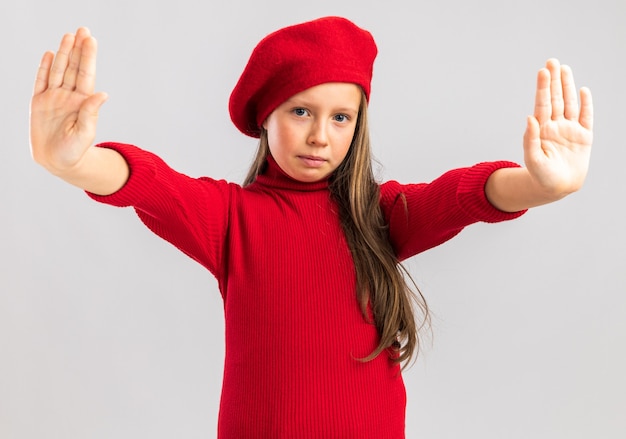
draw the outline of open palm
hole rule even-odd
[[[571,69],[567,66],[561,66],[557,60],[551,58],[538,73],[534,116],[529,116],[524,141],[525,164],[535,182],[547,192],[562,196],[577,190],[582,186],[588,170],[593,136],[593,105],[590,91],[586,88],[580,89],[580,107]]]
[[[81,28],[74,34],[66,34],[63,38],[57,53],[47,52],[43,55],[36,79],[31,103],[30,120],[31,151],[34,159],[53,173],[59,173],[76,166],[95,139],[98,111],[106,99],[105,93],[94,93],[97,45],[87,28]]]

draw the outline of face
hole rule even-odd
[[[276,108],[268,117],[263,125],[267,132],[270,152],[282,170],[294,179],[304,182],[314,182],[328,177],[341,163],[348,153],[355,130],[361,98],[361,91],[357,85],[348,83],[325,83],[305,90],[293,96]]]

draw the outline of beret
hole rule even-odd
[[[272,111],[292,96],[311,87],[328,82],[344,82],[357,84],[362,88],[369,102],[373,65],[377,52],[377,46],[371,34],[345,18],[330,16],[282,28],[268,35],[257,44],[230,96],[229,103],[229,113],[234,125],[245,135],[258,138],[261,132],[260,127]]]

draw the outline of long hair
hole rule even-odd
[[[408,365],[419,353],[421,330],[430,324],[430,313],[426,301],[409,274],[398,260],[389,239],[388,228],[380,207],[380,188],[373,174],[371,148],[367,118],[367,101],[363,93],[353,139],[346,157],[330,177],[329,188],[332,197],[338,206],[341,225],[354,261],[357,283],[357,299],[364,318],[371,322],[369,306],[380,338],[377,348],[360,361],[370,361],[388,349],[394,362]],[[262,129],[257,153],[244,182],[244,187],[250,184],[265,171],[267,157],[270,151],[266,130]],[[420,313],[420,321],[416,324],[416,312]]]

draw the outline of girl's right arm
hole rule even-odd
[[[63,38],[57,53],[47,52],[43,55],[36,78],[30,112],[30,140],[33,159],[53,174],[74,185],[94,194],[105,195],[114,193],[124,185],[129,175],[129,168],[124,158],[117,152],[111,149],[93,147],[95,136],[99,109],[107,98],[106,93],[94,93],[95,82],[97,44],[87,28],[79,28],[76,34],[66,34]]]
[[[80,28],[76,33],[64,35],[57,53],[47,52],[43,56],[36,79],[31,106],[30,129],[32,155],[34,160],[53,174],[86,191],[94,199],[115,206],[132,206],[146,226],[157,234],[206,267],[219,278],[223,272],[230,204],[234,186],[208,178],[194,179],[172,169],[156,155],[130,145],[109,143],[93,146],[99,109],[108,97],[103,93],[94,93],[97,43],[86,28]]]

